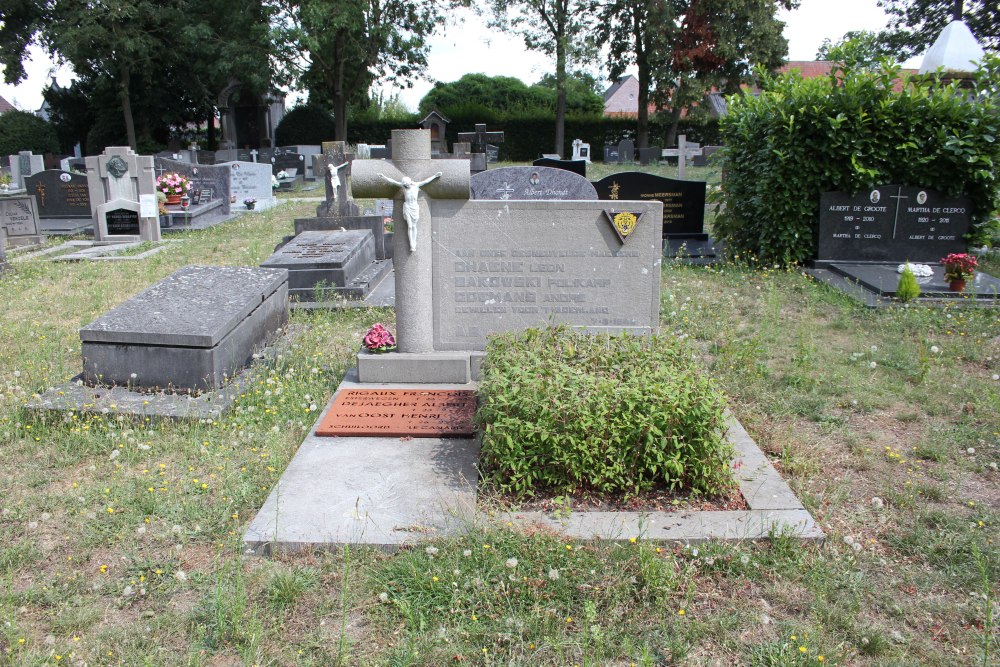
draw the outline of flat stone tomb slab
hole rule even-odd
[[[192,266],[181,269],[117,307],[80,330],[85,380],[88,384],[125,385],[147,388],[204,389],[220,386],[246,364],[256,349],[287,320],[287,272],[283,270],[236,267],[206,267]]]
[[[982,272],[977,272],[974,279],[968,281],[964,292],[950,292],[949,283],[945,280],[943,265],[930,265],[934,272],[932,276],[916,278],[920,287],[922,296],[940,298],[971,296],[996,299],[1000,293],[1000,280]],[[828,266],[835,272],[854,280],[870,291],[882,296],[895,297],[900,275],[897,271],[898,264],[867,264],[835,263]]]
[[[436,438],[447,437],[471,438],[474,434],[473,421],[476,405],[475,392],[470,390],[346,389],[338,393],[316,431],[316,436],[359,436]]]

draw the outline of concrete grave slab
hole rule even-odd
[[[287,272],[283,270],[236,267],[193,267],[182,269],[142,292],[80,330],[85,379],[88,384],[125,385],[147,388],[174,388],[196,390],[218,387],[242,368],[265,339],[283,325],[287,318]]]
[[[301,301],[323,300],[332,296],[353,299],[362,299],[389,274],[391,267],[390,262],[377,260],[374,238],[369,230],[348,230],[344,231],[310,231],[301,233],[279,249],[260,265],[265,268],[280,268],[289,270],[289,294],[294,300]]]
[[[371,545],[389,551],[427,539],[469,530],[479,522],[511,523],[531,529],[541,526],[575,540],[627,540],[634,538],[675,543],[696,543],[708,540],[759,540],[783,534],[805,540],[822,540],[823,531],[732,414],[728,415],[727,437],[735,451],[731,464],[748,511],[610,512],[575,511],[564,517],[541,512],[506,512],[488,518],[476,512],[479,444],[475,438],[434,439],[307,437],[265,503],[243,535],[249,551],[259,556],[305,549],[336,549],[349,544]],[[477,385],[409,385],[359,384],[354,370],[346,376],[339,390],[402,388],[411,389],[475,389]],[[326,410],[315,423],[317,427],[326,418]]]

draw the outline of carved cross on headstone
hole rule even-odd
[[[250,152],[252,159],[252,161],[256,163],[259,153],[256,149],[252,149]]]
[[[393,263],[395,274],[396,298],[397,343],[399,352],[422,353],[433,351],[433,253],[432,232],[433,224],[430,199],[468,199],[470,178],[469,162],[465,160],[431,159],[430,130],[393,130],[392,134],[393,160],[355,160],[351,166],[352,175],[351,188],[353,195],[360,198],[395,198],[394,215]],[[439,172],[440,176],[428,182],[420,188],[417,198],[418,211],[415,250],[411,251],[407,227],[403,217],[403,188],[394,185],[385,178],[401,183],[405,177],[416,183],[427,181]]]
[[[492,143],[504,143],[504,131],[486,131],[486,124],[475,124],[475,132],[470,132],[458,133],[458,140],[462,142],[470,142],[474,153],[487,153],[487,144]]]

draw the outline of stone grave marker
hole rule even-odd
[[[287,272],[283,270],[230,267],[189,266],[177,271],[80,329],[84,366],[83,379],[88,385],[119,386],[186,391],[213,389],[223,385],[249,363],[253,354],[287,319]]]
[[[688,159],[703,155],[700,144],[692,142],[687,142],[686,135],[678,135],[678,147],[675,149],[666,149],[662,151],[661,157],[677,157],[678,161],[678,178],[683,180],[686,176],[686,164]]]
[[[388,260],[377,258],[375,242],[370,229],[355,229],[344,231],[303,231],[277,250],[260,265],[264,268],[287,269],[288,275],[289,297],[296,301],[325,301],[335,298],[363,300],[390,272],[392,266]]]
[[[7,241],[11,246],[33,245],[43,242],[45,238],[41,231],[35,197],[31,195],[10,195],[0,197],[0,227],[5,228]]]
[[[933,189],[892,185],[879,187],[855,194],[836,192],[822,193],[820,203],[818,260],[881,262],[936,262],[947,254],[966,252],[966,244],[963,238],[970,228],[972,202],[964,197],[947,197]]]
[[[352,436],[454,438],[471,438],[474,434],[473,418],[476,406],[476,393],[468,390],[347,389],[338,393],[316,432],[317,436]]]
[[[297,177],[304,177],[306,173],[305,164],[305,157],[291,149],[279,148],[275,150],[271,159],[272,167],[272,172],[275,176],[281,171],[285,171],[290,178]]]
[[[633,163],[635,156],[635,149],[634,144],[630,139],[626,139],[619,142],[618,147],[618,159],[619,163]]]
[[[250,162],[233,162],[222,166],[228,167],[229,173],[229,183],[230,203],[241,207],[245,198],[252,197],[256,199],[258,208],[264,208],[274,203],[274,195],[272,185],[272,171],[270,165]]]
[[[89,196],[95,219],[95,238],[96,242],[160,241],[160,229],[155,194],[154,160],[152,156],[137,155],[129,147],[108,147],[100,156],[87,156]],[[138,233],[120,234],[109,231],[107,214],[116,211],[112,227],[116,229],[135,229],[131,222],[134,216],[126,211],[132,211],[138,214]]]
[[[620,158],[619,145],[607,144],[604,147],[604,163],[620,163]]]
[[[470,199],[479,200],[593,200],[598,198],[597,193],[591,183],[577,173],[557,168],[541,166],[530,167],[503,167],[472,175],[470,183],[471,192]]]
[[[491,143],[498,144],[504,142],[504,131],[486,131],[486,123],[477,123],[473,132],[462,132],[457,135],[458,141],[471,143],[473,153],[479,153],[488,154],[488,145]]]
[[[699,181],[684,181],[662,177],[642,172],[623,172],[606,177],[594,183],[599,199],[608,201],[625,200],[658,201],[663,202],[662,230],[663,238],[688,238],[707,241],[707,236],[704,232],[705,203],[707,183]]]
[[[639,161],[641,165],[646,166],[653,164],[658,164],[662,151],[659,147],[651,147],[647,148],[638,148]]]
[[[12,179],[12,186],[17,189],[24,189],[24,179],[45,169],[43,156],[34,154],[30,151],[20,151],[17,155],[13,155],[8,157]]]
[[[354,161],[354,191],[358,196],[383,197],[401,189],[380,174],[399,182],[403,175],[422,185],[417,192],[416,251],[410,251],[408,226],[397,206],[395,247],[397,334],[398,352],[383,355],[359,354],[359,375],[362,382],[465,382],[475,372],[476,351],[484,350],[487,334],[561,322],[594,331],[650,333],[658,328],[662,204],[658,202],[622,201],[617,205],[595,201],[567,201],[469,200],[468,166],[453,160],[430,160],[430,138],[422,131],[394,131],[394,145],[405,158],[393,165],[375,161]],[[505,171],[500,169],[478,174],[477,178]],[[552,170],[566,178],[577,178],[569,173]],[[627,234],[615,229],[622,222]]]
[[[324,176],[326,196],[326,200],[316,208],[316,217],[296,219],[294,223],[296,235],[307,231],[338,230],[342,229],[351,230],[365,229],[370,230],[375,246],[375,259],[382,260],[391,257],[391,245],[387,243],[387,235],[384,230],[384,215],[361,215],[357,205],[352,196],[350,186],[351,164],[354,158],[343,141],[323,143],[323,154],[316,157],[315,165]]]
[[[555,158],[544,157],[534,160],[532,165],[536,167],[545,167],[566,170],[586,178],[586,162],[582,160],[563,160]]]
[[[58,170],[44,170],[25,179],[27,191],[36,197],[39,219],[90,219],[92,215],[89,191],[88,180],[85,175]]]
[[[86,163],[84,158],[80,157],[70,157],[68,158],[63,158],[60,162],[60,168],[66,172],[73,172],[86,173]]]
[[[491,164],[499,162],[499,153],[500,147],[493,144],[487,144],[486,149],[486,162]]]
[[[590,152],[590,144],[584,142],[580,139],[576,139],[572,142],[573,152],[571,160],[581,160],[587,163],[591,163]]]

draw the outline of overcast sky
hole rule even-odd
[[[399,92],[404,103],[414,110],[420,99],[430,88],[434,80],[453,81],[470,72],[519,77],[530,85],[552,69],[551,61],[540,54],[526,50],[520,38],[486,30],[481,20],[466,9],[452,14],[465,20],[461,25],[451,27],[432,40],[429,58],[428,79],[417,82],[413,88]],[[785,35],[789,42],[789,60],[812,60],[825,37],[835,41],[851,30],[878,30],[886,25],[885,15],[874,0],[802,0],[800,8],[790,12],[781,11],[780,17],[786,24]],[[33,59],[26,65],[29,73],[28,79],[17,87],[0,83],[0,95],[20,109],[35,110],[42,104],[41,90],[48,81],[52,63],[39,51],[35,50]],[[69,85],[72,70],[61,68],[55,72],[59,85]],[[289,95],[289,105],[298,98],[294,95]]]

